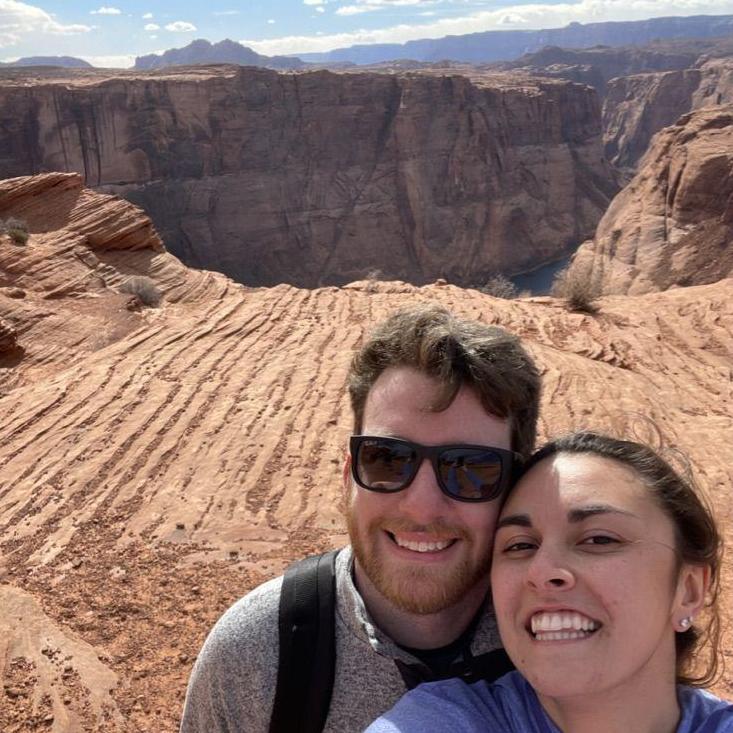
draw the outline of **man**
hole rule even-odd
[[[451,676],[495,678],[507,670],[489,599],[489,563],[499,499],[517,465],[514,452],[526,457],[534,446],[540,389],[537,370],[516,339],[500,329],[458,319],[439,306],[424,306],[397,312],[381,324],[353,359],[348,380],[355,432],[343,473],[351,546],[340,551],[336,563],[336,668],[325,733],[360,732],[418,681]],[[233,731],[268,732],[278,673],[278,611],[282,578],[277,578],[252,591],[226,612],[209,635],[192,672],[181,729],[183,733]]]

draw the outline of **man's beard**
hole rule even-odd
[[[364,572],[376,589],[397,608],[408,613],[419,615],[435,614],[453,606],[463,599],[468,592],[481,582],[488,583],[490,568],[490,552],[473,562],[470,556],[473,541],[465,529],[438,522],[420,526],[400,520],[377,519],[372,521],[365,531],[360,531],[350,507],[347,511],[347,525],[354,554]],[[462,557],[452,564],[439,567],[384,557],[376,548],[378,543],[374,540],[385,530],[392,532],[426,532],[437,536],[458,537],[460,542],[466,546]]]

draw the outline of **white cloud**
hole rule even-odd
[[[319,13],[325,13],[325,8],[320,6],[316,7],[315,6],[315,11]]]
[[[346,16],[375,11],[391,7],[397,7],[421,5],[426,6],[435,4],[435,0],[356,0],[356,4],[352,5],[342,6],[336,10],[336,15]]]
[[[310,6],[317,6],[325,4],[325,0],[303,0],[303,4]]]
[[[88,32],[92,30],[90,26],[78,24],[64,24],[60,23],[45,11],[38,7],[14,0],[0,0],[0,47],[15,45],[29,35],[33,34],[70,35]]]
[[[364,5],[356,6],[358,5],[348,5],[340,7],[336,10],[336,15],[343,16],[349,16],[369,12],[378,8],[371,7]]]
[[[107,15],[120,15],[122,11],[118,8],[107,6],[103,6],[98,9],[90,11],[90,14]]]
[[[143,20],[144,19],[151,19],[154,17],[152,12],[148,12],[142,15]]]
[[[325,51],[357,44],[392,43],[403,43],[410,40],[474,33],[489,30],[558,28],[573,22],[585,23],[606,21],[641,20],[654,17],[708,14],[729,14],[733,12],[733,2],[729,0],[579,0],[554,4],[513,5],[494,10],[481,10],[458,17],[445,18],[422,24],[403,24],[372,30],[362,29],[351,32],[306,36],[291,36],[257,41],[246,39],[239,41],[261,54],[280,55]],[[350,7],[361,6],[361,1]]]
[[[273,19],[268,19],[267,22],[269,24],[275,24],[276,21]]]
[[[149,38],[151,40],[155,40],[159,37],[156,35],[150,35]]]
[[[166,25],[165,29],[172,32],[192,32],[197,30],[196,26],[190,22],[182,21],[176,21]]]
[[[213,14],[215,16],[228,16],[239,15],[241,11],[237,10],[227,10],[223,11],[214,11]]]
[[[144,30],[148,32],[152,32],[155,31],[160,30],[160,26],[157,24],[153,23],[149,23],[144,26]]]

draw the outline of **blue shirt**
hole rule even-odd
[[[481,682],[468,685],[457,679],[453,679],[422,685],[406,694],[393,708],[378,719],[367,729],[366,733],[483,733],[562,733],[543,710],[533,689],[517,671],[507,674],[492,684]],[[675,733],[733,733],[733,706],[702,690],[681,686],[677,688],[682,718]]]

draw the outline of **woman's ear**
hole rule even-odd
[[[704,607],[707,594],[710,584],[710,567],[706,565],[695,565],[684,563],[680,570],[674,607],[672,617],[673,624],[676,631],[683,632],[690,628],[692,621]]]

